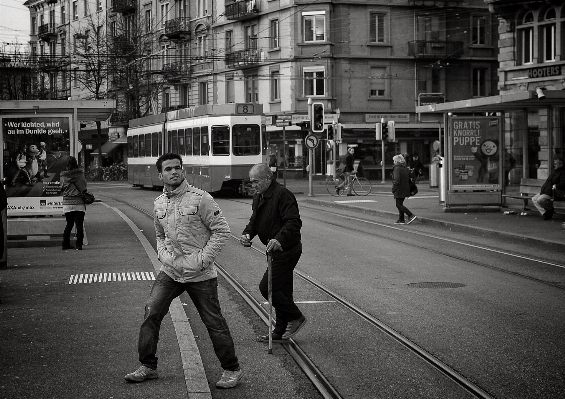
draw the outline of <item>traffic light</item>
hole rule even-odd
[[[376,140],[378,141],[382,140],[382,123],[378,122],[376,124]]]
[[[389,127],[388,123],[383,123],[382,126],[382,139],[383,141],[387,141],[389,138]]]
[[[327,140],[334,140],[334,130],[333,125],[328,125],[327,130]]]
[[[391,141],[395,141],[395,122],[393,121],[389,121],[388,124],[387,128],[388,132],[388,140]]]
[[[311,115],[312,121],[311,119],[312,132],[317,133],[323,133],[324,129],[324,103],[313,103],[312,106]]]

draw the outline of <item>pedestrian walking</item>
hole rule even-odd
[[[393,157],[393,177],[392,190],[396,203],[396,207],[399,213],[399,217],[395,224],[410,224],[417,218],[404,204],[404,199],[410,196],[410,171],[406,164],[404,156],[399,154]],[[405,221],[405,213],[409,219]]]
[[[273,179],[271,169],[265,164],[255,164],[249,172],[250,181],[255,191],[252,204],[252,215],[240,238],[242,245],[249,246],[252,239],[257,235],[268,251],[271,255],[272,291],[272,305],[275,309],[276,321],[272,334],[272,342],[283,342],[296,335],[306,325],[306,318],[294,302],[293,293],[293,272],[302,254],[301,236],[300,231],[302,224],[296,199],[292,193]],[[268,274],[268,269],[260,280],[259,288],[262,295],[265,299],[269,299]],[[258,336],[258,342],[268,342],[269,336]]]
[[[186,291],[190,297],[208,331],[217,357],[223,370],[221,378],[216,384],[216,388],[232,388],[239,384],[243,374],[236,354],[233,340],[226,321],[222,314],[218,296],[217,270],[213,262],[229,237],[230,228],[220,208],[209,193],[189,185],[185,178],[181,158],[178,154],[168,153],[159,157],[156,164],[160,179],[164,185],[163,194],[154,200],[154,222],[156,233],[158,257],[162,265],[151,290],[150,296],[145,307],[144,320],[140,328],[138,345],[139,359],[141,366],[133,372],[126,375],[125,379],[130,382],[141,382],[145,380],[158,378],[157,364],[158,360],[156,355],[161,323],[167,312],[172,301]]]
[[[73,249],[82,250],[84,237],[84,222],[86,206],[82,198],[81,193],[87,190],[87,184],[83,168],[79,168],[78,162],[75,157],[69,155],[66,165],[66,170],[60,173],[60,181],[63,198],[63,210],[66,220],[66,225],[63,234],[62,250],[66,250]],[[76,246],[71,246],[70,237],[74,225],[76,228]]]
[[[554,190],[565,190],[565,171],[563,158],[556,156],[554,159],[554,171],[546,180],[540,189],[540,193],[535,195],[532,199],[533,204],[543,217],[544,220],[551,220],[553,216],[554,212],[553,200]]]

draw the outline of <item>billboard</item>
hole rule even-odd
[[[450,164],[449,174],[450,190],[498,190],[502,189],[501,180],[502,140],[501,117],[463,116],[454,116],[449,118],[449,148]]]
[[[71,151],[71,115],[33,115],[29,116],[15,115],[1,115],[0,119],[3,141],[3,176],[5,180],[8,199],[8,216],[19,216],[43,214],[54,214],[59,215],[63,213],[61,189],[59,180],[60,172],[66,169],[66,163]]]

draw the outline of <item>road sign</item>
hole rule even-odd
[[[306,147],[310,149],[314,149],[318,146],[319,142],[319,138],[316,136],[312,134],[310,134],[305,137],[305,143]]]
[[[291,126],[292,124],[291,120],[281,120],[277,119],[276,122],[276,126],[278,127],[287,126]]]

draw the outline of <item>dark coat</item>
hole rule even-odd
[[[560,167],[553,172],[547,179],[541,188],[541,194],[545,194],[549,196],[553,196],[553,192],[552,187],[555,183],[557,185],[556,190],[565,190],[565,167]]]
[[[345,160],[345,163],[344,172],[350,172],[354,171],[354,157],[352,154],[348,154]]]
[[[410,185],[409,187],[410,172],[409,168],[404,165],[396,164],[393,168],[393,175],[392,192],[395,199],[400,198],[405,198],[410,197]]]
[[[284,251],[292,248],[301,242],[301,237],[300,230],[302,225],[297,202],[292,192],[276,182],[272,182],[266,191],[261,195],[255,194],[253,199],[252,208],[252,215],[248,224],[244,229],[243,234],[249,234],[251,239],[257,235],[262,243],[266,245],[270,239],[276,239],[281,245]]]
[[[81,195],[81,193],[87,190],[87,182],[83,170],[80,168],[68,171],[64,171],[60,173],[60,181],[63,198],[63,205],[77,205],[84,204]]]

